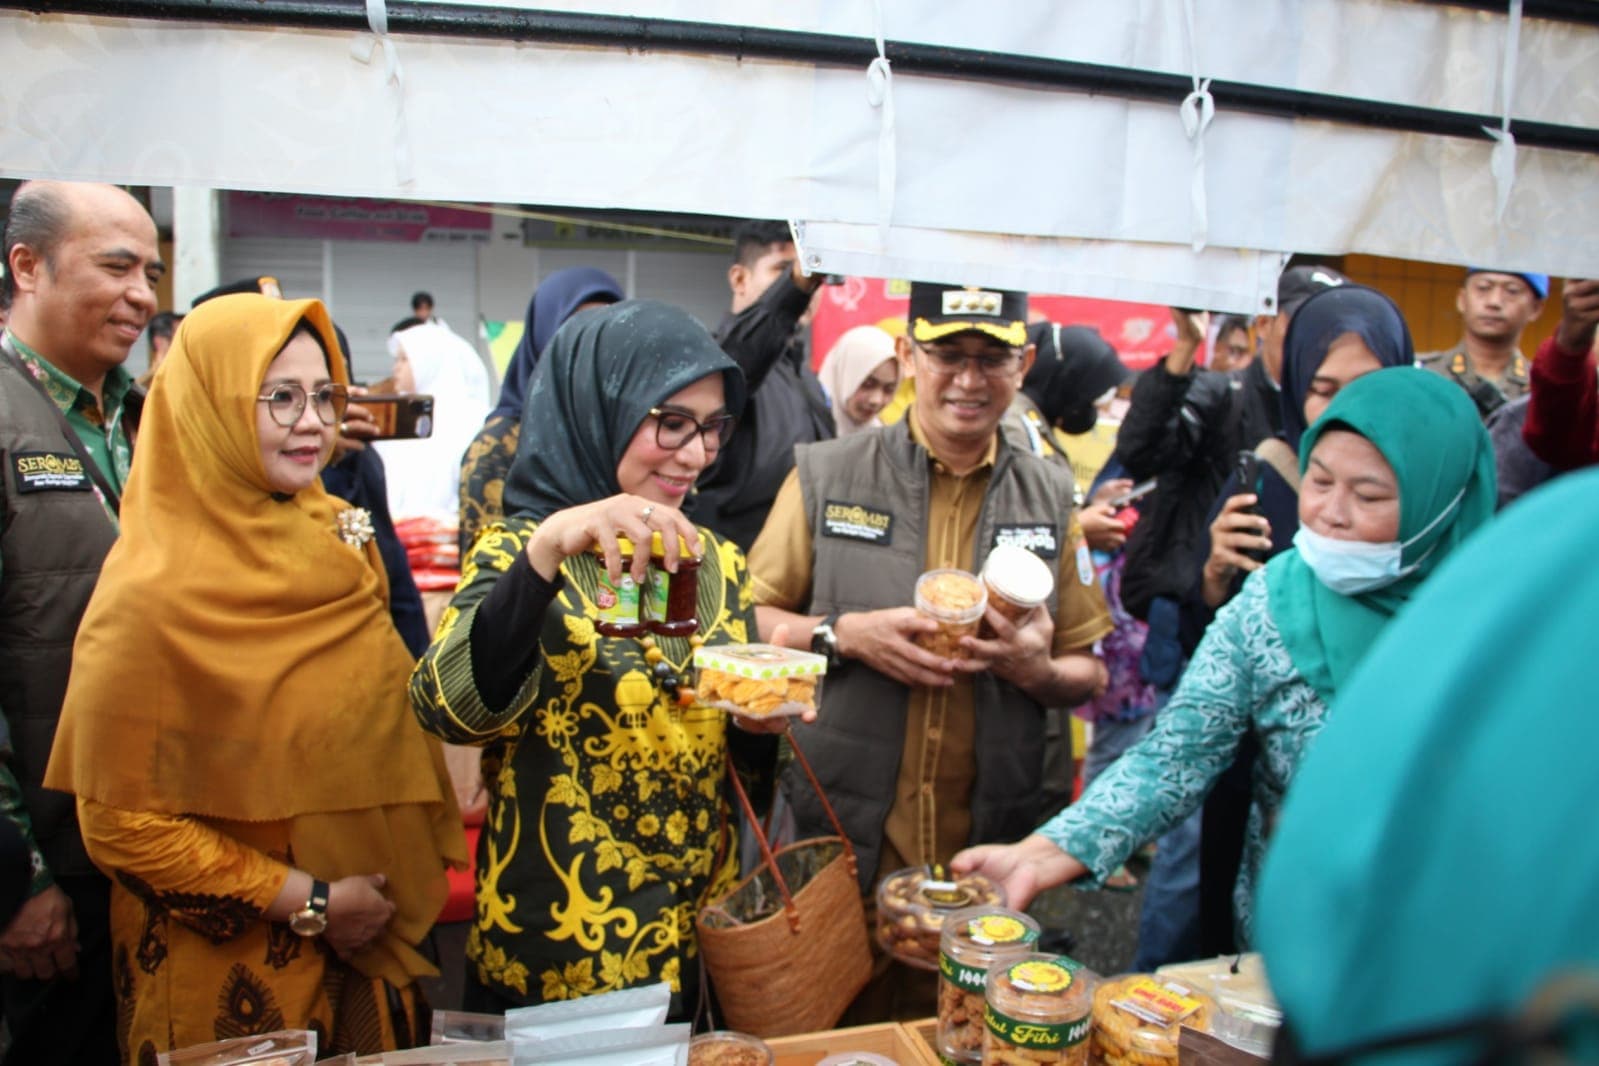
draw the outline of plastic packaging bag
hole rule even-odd
[[[670,1003],[670,987],[664,983],[511,1010],[505,1014],[505,1039],[519,1042],[528,1039],[544,1041],[568,1034],[584,1034],[658,1026],[664,1022]]]
[[[691,1025],[683,1024],[598,1032],[579,1032],[544,1040],[517,1041],[514,1045],[513,1066],[687,1066]]]
[[[430,1044],[435,1046],[451,1044],[502,1041],[506,1039],[506,1017],[501,1015],[437,1009],[432,1015]]]
[[[512,1059],[512,1045],[506,1041],[477,1042],[463,1042],[398,1051],[392,1051],[358,1061],[358,1066],[510,1066]]]
[[[161,1053],[157,1057],[157,1066],[312,1066],[317,1057],[317,1038],[315,1033],[304,1030],[283,1030],[270,1033],[224,1040]]]

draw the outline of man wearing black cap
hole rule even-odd
[[[1465,332],[1461,340],[1451,349],[1418,354],[1417,365],[1454,380],[1470,394],[1484,419],[1509,401],[1528,393],[1531,362],[1520,352],[1520,340],[1525,327],[1541,314],[1550,283],[1546,274],[1502,272],[1480,267],[1469,267],[1455,299]]]
[[[1010,444],[998,427],[1035,356],[1026,336],[1026,297],[1016,292],[919,283],[912,286],[908,335],[895,341],[902,372],[916,380],[915,402],[903,422],[801,448],[749,558],[762,635],[786,624],[789,644],[816,650],[833,660],[818,721],[794,729],[855,847],[863,893],[884,873],[913,864],[944,862],[970,842],[1016,839],[1038,821],[1044,706],[1079,703],[1104,685],[1104,667],[1090,648],[1111,626],[1085,551],[1069,540],[1074,485],[1067,469]],[[985,616],[993,637],[963,639],[964,660],[925,651],[915,640],[939,629],[913,606],[916,580],[926,570],[953,568],[976,572],[997,544],[1020,544],[1046,560],[1054,574],[1054,594],[1015,625],[991,607]],[[783,783],[802,836],[823,832],[826,816],[804,779],[791,774]],[[899,975],[873,985],[875,991],[921,987]],[[876,997],[854,1020],[895,1010]]]

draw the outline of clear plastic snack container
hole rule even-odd
[[[985,1027],[982,1066],[1005,1066],[1023,1061],[1031,1066],[1085,1066],[1089,1059],[1090,1012],[1093,993],[1092,975],[1077,962],[1065,956],[1036,954],[992,967],[986,982]]]
[[[968,654],[959,643],[961,637],[977,635],[987,603],[987,589],[983,581],[967,571],[947,568],[926,571],[918,579],[913,593],[916,610],[940,624],[937,631],[916,635],[916,641],[920,646],[938,656],[949,659],[965,658]]]
[[[1094,992],[1092,1045],[1095,1064],[1128,1061],[1133,1057],[1147,1066],[1178,1065],[1180,1029],[1186,1027],[1212,1034],[1216,1007],[1214,1001],[1190,983],[1159,975],[1131,974],[1104,981]]]
[[[719,1030],[695,1036],[689,1043],[688,1066],[772,1066],[775,1060],[771,1048],[757,1037],[729,1030]]]
[[[994,547],[985,560],[981,575],[988,594],[988,603],[1013,622],[1018,622],[1037,607],[1046,603],[1054,591],[1055,581],[1054,573],[1045,561],[1029,550],[1015,545],[1002,544]]]
[[[982,905],[1003,907],[1007,899],[1001,886],[976,873],[947,879],[942,870],[923,866],[903,868],[887,875],[879,883],[876,895],[876,938],[882,949],[908,965],[930,971],[938,969],[943,924],[947,916],[966,907]]]
[[[693,660],[697,675],[695,690],[700,703],[751,718],[799,715],[816,708],[827,667],[827,657],[769,644],[747,644],[706,646],[696,649]]]

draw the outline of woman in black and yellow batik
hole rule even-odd
[[[530,386],[505,497],[507,518],[485,527],[465,563],[459,588],[412,680],[412,702],[425,727],[451,742],[485,744],[484,773],[492,798],[477,857],[477,912],[468,942],[467,1009],[491,1011],[665,981],[674,989],[673,1014],[684,1018],[696,1007],[699,969],[692,922],[698,909],[737,876],[737,852],[724,791],[729,750],[741,765],[775,757],[775,739],[728,728],[725,714],[694,704],[684,691],[694,645],[756,640],[750,586],[740,549],[689,522],[679,510],[696,479],[717,456],[744,401],[743,375],[687,313],[662,303],[630,300],[573,318],[553,339]],[[623,560],[617,539],[647,545],[656,533],[669,544],[681,537],[699,558],[696,637],[607,637],[596,631],[596,602],[601,576],[644,578],[647,553]]]

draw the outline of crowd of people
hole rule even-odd
[[[1017,908],[1055,884],[1112,884],[1152,841],[1137,968],[1259,947],[1282,994],[1295,1051],[1315,1057],[1445,1029],[1444,1040],[1500,1039],[1500,1019],[1563,965],[1599,962],[1580,887],[1557,893],[1524,961],[1440,986],[1408,955],[1381,986],[1430,989],[1366,1014],[1321,987],[1320,958],[1352,988],[1370,954],[1395,953],[1384,918],[1403,914],[1414,943],[1442,951],[1426,893],[1513,881],[1531,822],[1580,833],[1594,797],[1555,728],[1586,735],[1570,669],[1466,682],[1444,667],[1492,660],[1501,634],[1471,602],[1481,570],[1525,552],[1519,538],[1553,537],[1526,594],[1550,597],[1546,619],[1512,596],[1503,607],[1522,640],[1551,654],[1587,630],[1561,575],[1586,586],[1596,475],[1562,475],[1599,460],[1594,347],[1599,281],[1565,281],[1558,328],[1528,360],[1519,346],[1552,291],[1546,276],[1470,268],[1460,286],[1461,344],[1419,357],[1395,302],[1323,265],[1284,270],[1271,314],[1251,321],[1173,308],[1171,352],[1135,378],[1093,328],[1032,320],[1025,292],[914,280],[904,322],[856,326],[815,360],[804,327],[821,279],[801,270],[786,226],[749,222],[734,239],[728,317],[714,330],[592,268],[561,270],[539,284],[496,400],[483,364],[419,291],[390,339],[393,392],[433,397],[428,442],[383,442],[330,309],[253,279],[206,294],[182,317],[157,310],[162,264],[154,221],[117,187],[29,181],[10,204],[0,285],[0,991],[7,1062],[144,1063],[173,1048],[284,1028],[315,1029],[324,1052],[369,1052],[427,1042],[425,976],[464,966],[463,1007],[489,1012],[665,981],[681,1020],[713,996],[695,942],[695,916],[751,868],[727,789],[731,771],[794,839],[836,831],[788,750],[800,745],[854,849],[861,893],[903,866],[938,865],[999,881]],[[696,650],[757,640],[813,652],[829,663],[821,705],[791,721],[730,716],[695,699]],[[1054,580],[1039,604],[1015,617],[990,604],[981,631],[941,648],[912,588],[931,569],[978,570],[999,546],[1032,552]],[[601,624],[618,591],[646,586],[651,565],[694,582],[692,632]],[[459,581],[428,618],[398,526],[441,515]],[[846,1021],[928,1015],[932,984],[881,955]],[[438,958],[428,943],[453,870],[474,870],[476,903],[462,958]],[[449,752],[467,749],[488,797],[471,854]],[[1475,834],[1459,822],[1492,807],[1472,771],[1517,779],[1519,809]],[[1074,436],[1119,421],[1115,453],[1096,471],[1073,464]],[[1092,724],[1082,796],[1073,802],[1072,711]],[[1557,703],[1547,729],[1506,717],[1528,695]],[[148,330],[152,373],[135,383],[122,364]],[[1440,735],[1459,736],[1460,766],[1438,757]],[[1437,646],[1413,675],[1409,644]]]

